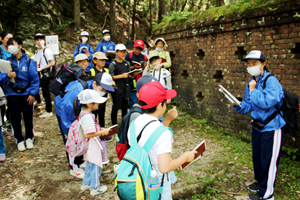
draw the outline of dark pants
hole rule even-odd
[[[34,136],[33,131],[33,105],[29,105],[27,99],[28,99],[28,95],[13,95],[11,96],[7,96],[7,101],[10,112],[10,115],[12,130],[13,133],[17,143],[24,141],[24,138],[22,134],[21,119],[23,113],[23,118],[25,126],[25,140],[29,138],[33,139]]]
[[[260,184],[259,195],[264,198],[270,197],[274,192],[275,184],[279,163],[281,152],[281,146],[284,133],[284,128],[278,130],[266,132],[261,132],[256,130],[252,127],[252,145],[254,173],[256,181]]]
[[[122,111],[122,119],[127,113],[127,109],[128,111],[129,105],[128,100],[123,97],[120,97],[116,95],[114,95],[112,96],[113,100],[113,103],[111,115],[111,120],[113,125],[117,124],[117,114],[119,109],[123,110]]]
[[[41,102],[40,94],[39,93],[36,97],[35,95],[35,98],[38,104],[42,103]]]
[[[52,108],[51,99],[49,88],[51,81],[50,83],[50,79],[45,78],[41,78],[43,79],[40,79],[40,85],[42,88],[42,90],[43,96],[45,100],[46,106],[45,108],[47,112],[52,112]]]
[[[64,133],[61,127],[61,122],[62,124],[60,116],[56,115],[58,122],[58,124],[60,129],[64,144],[65,146],[67,139],[66,141],[65,135],[68,135],[68,133]],[[83,162],[84,162],[83,159],[83,155],[81,156],[75,157],[74,160],[74,164],[77,165],[78,169]],[[69,165],[70,169],[73,170],[73,166],[70,163],[69,155],[66,151],[66,155]]]
[[[106,102],[102,104],[99,104],[99,109],[95,111],[93,111],[93,114],[95,114],[95,120],[99,119],[98,120],[98,124],[99,122],[100,127],[105,127],[105,116],[106,106]]]

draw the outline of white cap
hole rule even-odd
[[[89,36],[89,33],[86,31],[82,31],[80,35],[81,36]]]
[[[120,50],[118,51],[126,50],[126,49],[125,45],[121,44],[117,44],[115,48],[115,51]]]
[[[75,57],[75,63],[79,61],[86,60],[88,60],[88,56],[87,58],[86,54],[81,53],[79,54]]]
[[[99,93],[92,89],[86,89],[84,90],[78,94],[78,97],[80,104],[97,103],[104,103],[107,99],[108,98],[101,97]]]
[[[156,177],[157,175],[157,174],[156,170],[152,170],[151,173],[151,177]]]
[[[110,33],[110,31],[106,29],[103,31],[103,35],[106,33]]]
[[[110,92],[114,92],[115,91],[112,85],[113,79],[111,75],[105,72],[101,72],[103,73],[99,73],[95,76],[94,80],[98,82],[103,89]]]

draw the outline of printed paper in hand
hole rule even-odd
[[[234,103],[242,108],[242,107],[239,100],[237,99],[228,91],[221,85],[219,85],[220,89],[219,87],[219,91],[223,93],[228,100],[232,103]]]

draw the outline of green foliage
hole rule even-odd
[[[61,24],[57,26],[56,31],[63,31],[68,25],[76,23],[75,22],[74,18],[73,20],[69,20],[65,23]]]
[[[233,4],[225,5],[218,7],[214,7],[207,10],[199,10],[195,12],[174,12],[169,16],[164,16],[162,22],[154,27],[154,31],[163,31],[168,28],[175,27],[179,25],[182,25],[190,23],[201,22],[213,20],[218,20],[222,17],[225,17],[232,14],[239,15],[243,14],[245,11],[261,9],[266,6],[271,6],[278,3],[284,2],[289,0],[276,0],[272,1],[264,0],[251,0],[253,1],[245,0],[240,0]],[[278,9],[278,7],[275,8],[270,7],[266,8],[271,11],[274,11]]]

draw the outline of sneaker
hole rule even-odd
[[[53,115],[53,113],[51,112],[44,112],[43,114],[38,117],[43,118],[54,116]]]
[[[256,194],[250,194],[248,197],[249,200],[260,200],[264,198],[260,197],[258,193],[254,193]],[[274,196],[273,195],[268,198],[265,200],[275,200]]]
[[[20,141],[17,145],[18,150],[21,151],[25,151],[26,149],[24,142],[23,140],[21,143]]]
[[[90,188],[90,186],[86,184],[81,183],[80,186],[81,190],[84,191]]]
[[[1,162],[5,161],[6,157],[5,154],[0,154],[0,161],[3,161]]]
[[[29,137],[26,141],[26,145],[27,149],[32,149],[34,145],[33,144],[33,140],[30,138]]]
[[[85,169],[86,165],[86,162],[85,162],[81,164],[80,167],[81,169]]]
[[[260,186],[258,182],[256,182],[252,183],[252,184],[248,186],[248,189],[252,192],[258,192],[260,188]]]
[[[112,140],[112,138],[110,137],[106,138],[103,140],[108,142]]]
[[[81,179],[85,178],[84,177],[84,171],[80,169],[76,169],[78,170],[70,170],[70,173],[71,175]]]
[[[99,186],[98,188],[94,189],[91,188],[90,193],[90,195],[94,196],[97,195],[104,193],[107,189],[107,186],[103,185],[105,186]]]
[[[4,136],[8,135],[7,129],[3,127],[2,128],[2,135]]]

